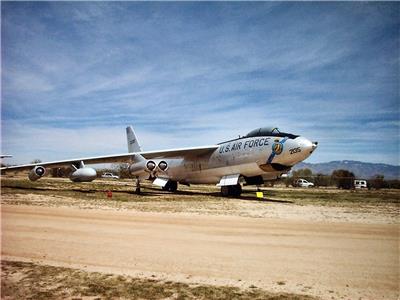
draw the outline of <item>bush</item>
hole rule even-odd
[[[375,175],[375,177],[370,180],[369,181],[369,187],[372,188],[377,189],[386,188],[388,184],[384,180],[384,175]]]
[[[316,187],[321,186],[326,186],[324,187],[331,185],[331,176],[318,173],[314,178],[314,184]]]
[[[350,189],[354,188],[354,181],[355,177],[353,173],[347,170],[340,169],[338,170],[333,171],[331,176],[333,180],[338,188],[346,189]]]
[[[400,180],[396,179],[392,179],[394,180],[386,180],[384,181],[385,185],[387,188],[400,189]]]

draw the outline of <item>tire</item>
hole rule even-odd
[[[166,191],[175,192],[177,190],[178,184],[176,181],[169,180],[165,186],[161,188],[163,189],[162,190]]]
[[[222,186],[221,189],[221,193],[223,197],[228,197],[229,195],[229,186]]]
[[[169,188],[168,188],[170,192],[175,192],[177,191],[178,183],[175,181],[171,181],[167,182],[171,184],[169,184]]]
[[[230,194],[230,195],[234,197],[239,197],[241,195],[242,189],[241,185],[240,184],[234,185],[230,186],[231,189]]]
[[[239,184],[235,185],[223,186],[221,188],[221,192],[222,196],[226,197],[230,196],[234,197],[238,197],[241,195],[242,189],[241,185]]]

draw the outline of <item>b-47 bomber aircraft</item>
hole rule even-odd
[[[289,171],[291,167],[307,158],[317,147],[318,143],[297,135],[282,132],[274,127],[270,128],[266,127],[256,129],[250,132],[245,136],[213,145],[207,146],[164,150],[158,151],[142,151],[132,126],[126,128],[128,147],[128,153],[65,160],[7,167],[1,169],[3,173],[7,171],[30,170],[28,177],[33,181],[37,180],[46,174],[46,168],[55,168],[68,166],[72,168],[70,179],[76,182],[90,182],[96,178],[96,170],[89,167],[84,164],[114,163],[128,163],[130,172],[136,179],[136,192],[140,194],[140,180],[147,180],[167,191],[176,192],[179,183],[187,185],[192,184],[216,184],[221,187],[222,196],[239,196],[242,190],[241,185],[242,180],[249,185],[262,185],[264,181],[277,179],[283,174]]]

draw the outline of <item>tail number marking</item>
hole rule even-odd
[[[298,153],[301,152],[301,148],[300,147],[296,147],[296,148],[289,149],[289,153],[292,154]]]

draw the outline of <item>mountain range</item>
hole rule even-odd
[[[374,177],[376,175],[384,175],[384,179],[400,179],[400,166],[378,163],[371,163],[358,161],[348,160],[343,160],[341,161],[334,161],[322,163],[305,163],[303,162],[298,164],[293,167],[293,170],[297,170],[307,168],[311,170],[314,174],[320,173],[329,175],[335,170],[340,169],[344,169],[353,172],[356,178],[360,178],[367,179]]]

